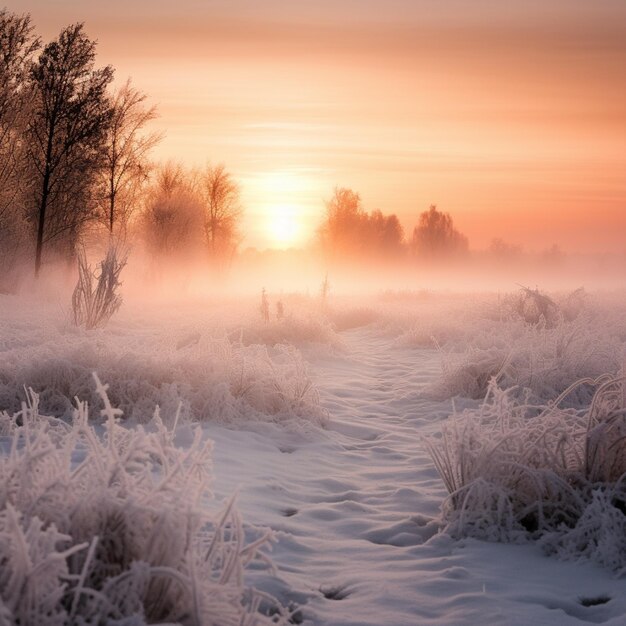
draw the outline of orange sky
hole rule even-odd
[[[474,248],[484,247],[496,235],[533,251],[558,242],[565,250],[626,251],[626,3],[622,0],[490,0],[316,0],[251,2],[240,0],[111,0],[99,4],[74,0],[9,2],[9,10],[31,13],[38,30],[48,40],[66,23],[85,20],[88,33],[99,40],[99,61],[115,65],[120,82],[128,77],[158,105],[161,117],[156,125],[168,134],[156,153],[162,159],[172,158],[193,165],[223,161],[242,183],[248,245],[263,247],[281,243],[273,224],[285,219],[290,240],[302,241],[322,217],[323,201],[337,184],[360,191],[365,208],[397,213],[408,232],[431,202],[451,214]]]

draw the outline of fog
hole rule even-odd
[[[511,262],[492,258],[487,254],[476,254],[461,262],[426,264],[410,262],[379,264],[356,263],[330,264],[321,255],[305,250],[259,250],[249,249],[237,256],[226,270],[216,272],[203,260],[193,263],[172,261],[156,264],[144,253],[132,251],[122,275],[122,291],[127,298],[138,299],[164,294],[176,300],[183,300],[188,297],[234,294],[249,295],[259,293],[263,287],[275,293],[297,292],[312,295],[318,293],[324,278],[328,275],[334,294],[375,294],[382,291],[416,291],[427,289],[432,291],[475,292],[489,291],[500,292],[514,291],[521,285],[552,291],[572,290],[583,286],[589,291],[625,288],[626,257],[618,255],[560,254],[558,259],[545,259],[544,255],[529,256],[525,259]],[[73,287],[77,268],[54,264],[46,271],[43,281],[35,281],[30,267],[25,268],[14,290],[21,293],[33,288],[46,290],[47,286],[54,292],[58,286]],[[102,258],[102,248],[90,254],[93,265]]]
[[[562,26],[565,2],[557,2],[536,34],[531,27],[536,2],[510,13],[525,20],[521,29],[480,5],[489,28],[458,28],[448,7],[434,8],[427,41],[390,23],[378,25],[374,2],[366,2],[361,26],[344,35],[357,3],[344,3],[335,23],[298,32],[283,23],[249,33],[233,20],[215,42],[201,20],[188,32],[191,46],[229,42],[237,57],[221,56],[246,98],[217,101],[237,130],[198,99],[194,120],[179,114],[190,141],[167,153],[157,110],[134,82],[115,81],[82,24],[73,22],[51,41],[40,41],[29,16],[0,9],[0,612],[1,626],[80,624],[215,626],[344,626],[626,623],[626,259],[620,206],[622,152],[599,137],[624,121],[619,114],[604,116],[607,97],[588,86],[610,80],[624,51],[616,26],[605,38],[606,13],[600,12],[586,38],[584,14]],[[273,64],[259,67],[252,46],[262,42],[275,63],[284,49],[301,80],[311,63],[319,75],[338,77],[319,62],[320,34],[337,44],[358,75],[318,94],[314,80],[298,95]],[[424,64],[433,45],[453,55],[427,68],[440,92],[417,110],[402,76],[424,79],[404,57],[382,99],[361,96],[381,87],[371,74],[410,48]],[[182,102],[197,57],[170,81],[163,74],[176,66],[174,39],[158,39],[159,54],[170,60],[154,72],[160,86]],[[474,69],[498,66],[488,85],[456,67],[453,56],[475,46]],[[214,2],[159,6],[149,23],[193,7],[210,16]],[[292,15],[304,19],[337,3],[294,4]],[[195,161],[187,153],[208,146],[230,162]],[[214,75],[193,75],[193,86],[222,93]],[[536,86],[555,82],[555,63],[568,69],[551,98]],[[455,123],[437,115],[443,100],[478,110],[447,108]],[[376,45],[398,44],[372,68]],[[537,101],[516,100],[525,89],[527,80]],[[590,145],[610,163],[585,159]],[[519,45],[534,40],[542,46],[509,48],[511,33]],[[451,62],[463,88],[444,69]],[[526,142],[529,119],[537,134]],[[341,99],[326,99],[341,84]],[[128,15],[142,17],[142,1]],[[590,101],[570,97],[581,88]],[[448,51],[444,32],[458,44]]]

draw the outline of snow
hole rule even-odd
[[[370,330],[358,330],[342,334],[348,348],[346,355],[317,360],[313,373],[331,417],[327,430],[304,438],[275,431],[270,440],[262,435],[207,425],[204,432],[215,441],[215,493],[226,494],[239,487],[239,505],[245,517],[276,529],[278,542],[271,553],[284,587],[269,584],[272,591],[286,590],[282,600],[304,602],[302,610],[310,624],[366,626],[432,624],[568,624],[590,622],[622,625],[626,617],[626,582],[591,564],[566,562],[546,557],[537,546],[488,543],[470,539],[456,541],[439,532],[438,511],[447,493],[418,437],[433,430],[451,410],[451,403],[426,400],[420,392],[441,370],[435,351],[401,348]],[[607,604],[583,607],[581,599],[611,597]],[[329,591],[346,596],[339,600],[324,597]]]
[[[442,354],[423,339],[434,332],[438,343],[461,360],[471,358],[469,338],[481,332],[479,350],[493,349],[484,338],[491,332],[504,345],[512,332],[519,352],[527,330],[495,330],[494,322],[479,321],[475,311],[484,309],[484,298],[467,305],[460,299],[390,303],[377,300],[341,305],[325,317],[306,302],[300,307],[285,299],[290,322],[265,329],[254,317],[256,302],[245,300],[227,303],[149,307],[128,302],[105,329],[89,332],[74,328],[58,303],[39,303],[33,298],[0,296],[0,410],[13,411],[26,383],[45,396],[47,385],[51,410],[65,417],[74,395],[98,402],[88,376],[93,368],[110,387],[111,398],[125,398],[129,429],[149,418],[148,406],[159,403],[166,423],[181,401],[185,410],[173,438],[177,446],[192,446],[192,421],[200,421],[203,439],[213,441],[211,490],[217,503],[226,503],[234,492],[244,524],[272,528],[275,540],[270,555],[275,570],[252,562],[245,582],[277,598],[285,607],[297,608],[292,621],[313,626],[493,625],[626,624],[626,581],[585,559],[564,561],[546,555],[537,543],[492,543],[470,538],[454,538],[446,533],[440,509],[448,494],[421,438],[435,435],[453,410],[478,406],[476,399],[431,392],[442,387]],[[621,297],[600,299],[604,324],[592,316],[574,328],[581,336],[597,326],[603,349],[594,363],[580,365],[571,375],[604,365],[615,368],[626,338]],[[549,388],[536,386],[535,395],[547,395],[567,381],[552,377]],[[235,383],[244,370],[247,377],[242,393]],[[273,347],[273,341],[289,341],[290,348]],[[585,336],[581,351],[593,340],[593,333]]]

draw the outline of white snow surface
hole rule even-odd
[[[446,491],[419,440],[420,433],[429,432],[451,412],[451,404],[426,401],[419,392],[441,371],[435,351],[400,348],[368,329],[358,329],[343,334],[348,354],[316,360],[312,373],[332,418],[326,430],[302,437],[278,431],[253,433],[208,425],[204,429],[216,444],[214,454],[217,495],[240,488],[239,505],[245,517],[277,530],[278,542],[272,554],[284,587],[267,580],[268,588],[287,603],[290,599],[300,603],[307,624],[335,626],[388,626],[504,624],[512,625],[626,624],[626,582],[591,564],[566,562],[544,556],[537,546],[488,543],[470,539],[456,541],[438,531],[437,516]],[[608,603],[586,607],[580,601],[610,596]],[[324,593],[346,596],[339,600],[325,598]]]
[[[212,490],[218,500],[226,500],[237,490],[237,505],[247,523],[273,528],[277,540],[270,555],[277,570],[253,569],[247,582],[278,597],[285,605],[299,605],[294,622],[318,626],[519,625],[626,624],[626,581],[589,562],[566,562],[544,555],[535,543],[501,544],[468,539],[455,540],[442,531],[438,513],[447,493],[419,437],[434,432],[452,411],[452,400],[436,400],[426,392],[441,376],[441,355],[433,348],[411,346],[374,324],[364,327],[336,331],[336,338],[326,346],[300,345],[307,374],[318,395],[305,406],[298,428],[286,419],[259,419],[265,404],[259,400],[251,405],[247,422],[241,419],[248,409],[239,405],[234,419],[202,422],[203,436],[214,441]],[[30,301],[0,295],[0,359],[8,356],[25,371],[30,371],[21,359],[56,353],[68,359],[91,344],[96,354],[111,359],[104,369],[114,375],[119,349],[130,350],[142,342],[141,355],[167,337],[175,347],[203,335],[196,316],[185,322],[175,310],[139,319],[127,312],[111,322],[110,328],[89,334],[72,330],[60,309],[40,309]],[[318,402],[327,419],[306,421]],[[263,363],[279,363],[271,349]],[[177,440],[184,441],[187,426],[183,424]],[[263,382],[267,379],[272,366],[263,367]],[[184,374],[186,362],[174,362]],[[472,407],[475,400],[456,401]],[[10,385],[12,381],[0,378],[0,385]],[[149,371],[157,367],[158,354]],[[114,388],[115,382],[100,376]],[[83,366],[91,367],[91,356]]]

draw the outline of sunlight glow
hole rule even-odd
[[[301,232],[301,225],[296,207],[288,205],[274,206],[268,211],[267,218],[267,228],[269,236],[276,247],[288,247],[297,243]]]
[[[288,248],[302,245],[317,218],[317,206],[319,193],[309,172],[289,169],[276,169],[262,172],[244,182],[246,193],[244,201],[249,209],[250,220],[259,230],[258,241],[263,241],[266,246],[272,248]],[[313,204],[314,220],[311,216]]]
[[[285,199],[304,192],[308,186],[308,182],[304,176],[297,171],[285,170],[276,170],[262,173],[259,177],[258,185],[261,192],[266,196],[271,196],[275,200],[280,198]]]

